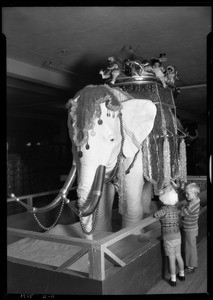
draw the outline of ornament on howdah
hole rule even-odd
[[[166,53],[161,53],[158,57],[154,57],[150,59],[145,59],[140,56],[133,51],[132,52],[131,46],[126,58],[121,59],[120,57],[117,58],[113,56],[108,57],[107,62],[107,67],[104,69],[100,69],[99,73],[103,79],[107,81],[105,82],[112,85],[121,81],[127,77],[133,77],[136,81],[140,79],[136,77],[142,77],[146,76],[151,77],[155,77],[159,79],[165,89],[168,86],[179,92],[179,91],[175,86],[175,81],[178,80],[177,68],[171,65],[163,66],[167,60]]]

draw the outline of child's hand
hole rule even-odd
[[[171,183],[176,189],[179,188],[180,184],[179,186],[179,183],[175,183],[175,181],[171,179],[170,180]]]
[[[186,200],[184,200],[179,202],[178,201],[177,207],[180,208],[181,208],[187,204]]]

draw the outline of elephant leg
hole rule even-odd
[[[130,173],[126,175],[126,187],[127,203],[126,210],[122,217],[122,228],[124,228],[132,225],[139,221],[143,218],[142,196],[142,192],[144,181],[144,180],[142,172],[142,156],[138,155],[133,167],[130,171]],[[133,160],[127,158],[125,161],[125,167],[127,170],[127,168]]]
[[[98,221],[97,220],[96,230],[111,232],[112,232],[112,208],[114,199],[115,191],[115,187],[110,183],[106,183],[108,184],[104,184],[103,188],[102,195],[99,206]]]

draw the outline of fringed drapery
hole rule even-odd
[[[123,215],[126,209],[127,202],[125,178],[126,177],[124,163],[124,158],[122,157],[120,161],[117,177],[118,191],[117,189],[118,195],[118,201],[119,213]]]
[[[179,172],[180,180],[184,182],[187,182],[187,175],[186,160],[187,162],[186,155],[186,146],[184,138],[183,140],[182,138],[180,144],[179,149],[180,147],[179,152]]]
[[[174,114],[171,109],[172,105],[165,104],[160,96],[162,96],[158,92],[158,102],[156,103],[157,111],[153,128],[151,132],[148,137],[144,140],[142,144],[143,158],[143,168],[144,176],[147,180],[153,184],[154,188],[154,194],[157,195],[159,194],[159,190],[163,188],[165,184],[169,183],[170,179],[175,180],[180,177],[180,163],[181,165],[182,179],[185,175],[184,167],[186,168],[186,162],[184,162],[184,153],[181,154],[181,161],[180,158],[178,149],[179,145],[179,140],[177,133],[177,125]]]

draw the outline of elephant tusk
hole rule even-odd
[[[77,166],[73,165],[69,174],[68,175],[66,180],[62,188],[59,193],[53,201],[49,204],[43,207],[39,208],[33,208],[37,210],[36,211],[32,211],[38,213],[39,213],[48,211],[54,208],[61,202],[68,192],[68,189],[73,185],[76,175],[76,167]]]
[[[77,166],[73,165],[70,172],[67,177],[67,179],[64,185],[57,196],[55,198],[52,202],[45,206],[39,208],[33,207],[21,201],[13,194],[11,196],[29,211],[29,212],[34,213],[42,213],[50,210],[54,208],[62,201],[63,201],[66,196],[67,193],[69,188],[73,185],[75,179],[76,173],[76,167]]]
[[[105,171],[106,167],[102,165],[101,165],[97,168],[96,172],[94,184],[94,188],[95,187],[92,193],[92,199],[88,206],[83,205],[80,209],[80,216],[83,217],[89,216],[89,215],[93,213],[98,206],[99,203],[101,198],[103,187],[105,176]]]
[[[72,167],[70,173],[69,173],[65,182],[61,190],[60,189],[60,194],[62,194],[66,195],[68,191],[69,188],[73,185],[76,175],[76,165],[72,165]]]
[[[101,196],[102,192],[97,190],[94,190],[92,194],[94,195]]]

